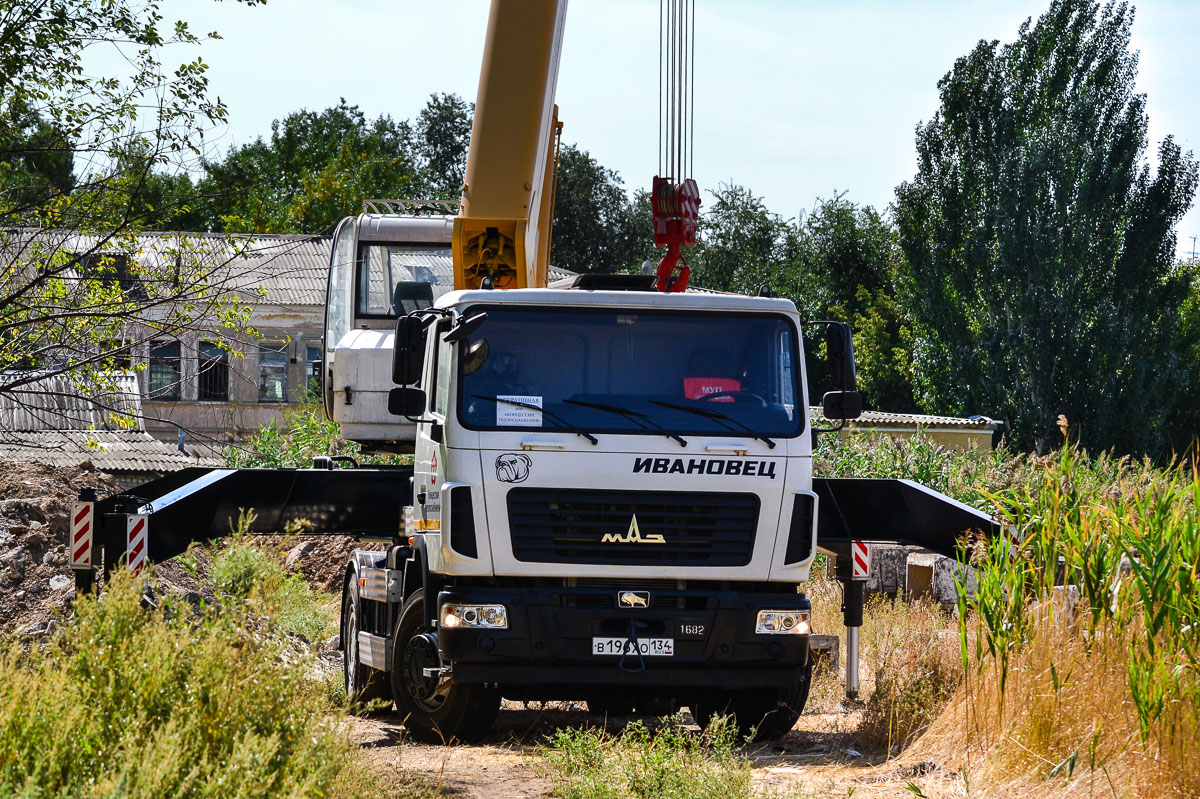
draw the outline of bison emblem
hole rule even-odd
[[[649,592],[645,591],[623,591],[618,594],[618,603],[620,607],[629,608],[647,608],[649,605]]]
[[[531,465],[531,460],[527,455],[518,453],[505,453],[496,458],[496,474],[499,481],[507,483],[519,483],[524,481],[528,478]]]

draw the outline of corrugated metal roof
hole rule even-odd
[[[142,429],[142,406],[136,375],[132,372],[108,373],[115,391],[78,385],[62,376],[41,376],[35,371],[11,370],[0,375],[0,384],[6,385],[28,378],[34,379],[16,388],[0,392],[0,436],[12,431],[34,431],[71,429],[128,430],[132,424],[137,431]]]
[[[35,242],[42,251],[135,253],[136,258],[148,266],[168,267],[178,259],[186,263],[207,265],[215,270],[208,283],[240,295],[253,304],[324,307],[332,241],[329,236],[271,234],[235,235],[208,233],[143,233],[130,240],[113,241],[110,247],[103,245],[98,236],[77,234],[70,231],[22,229],[0,232],[0,249],[6,262],[18,263],[31,257],[31,245]],[[423,264],[439,274],[453,275],[452,259],[447,249],[444,254],[422,253]],[[549,272],[550,280],[574,277],[576,273],[551,265]]]
[[[918,414],[907,414],[876,411],[865,411],[857,418],[848,422],[859,427],[887,426],[919,427],[928,429],[937,428],[967,428],[983,430],[990,429],[990,425],[994,424],[994,420],[983,416],[965,418]],[[820,407],[810,407],[810,419],[824,423],[829,422],[823,415]]]
[[[218,459],[186,456],[176,448],[155,439],[146,433],[137,431],[101,431],[46,431],[5,433],[0,442],[0,461],[30,461],[55,466],[76,466],[88,460],[104,472],[170,472],[197,465],[219,465]]]

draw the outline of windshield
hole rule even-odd
[[[454,280],[451,254],[448,246],[424,245],[364,244],[360,249],[358,295],[358,316],[398,317],[415,310],[431,307],[437,298],[453,289]]]
[[[627,433],[649,435],[718,435],[736,437],[797,436],[803,429],[805,410],[798,407],[796,330],[788,318],[775,314],[579,309],[550,310],[503,306],[470,309],[468,316],[484,309],[488,318],[460,349],[459,416],[464,426],[479,430],[526,429],[587,433]]]

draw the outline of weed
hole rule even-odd
[[[241,615],[210,607],[197,617],[185,606],[168,613],[144,610],[127,573],[117,573],[99,600],[94,594],[80,599],[56,636],[27,650],[11,643],[0,651],[0,795],[103,797],[180,797],[353,796],[378,793],[357,768],[356,752],[331,723],[335,711],[305,677],[310,665],[287,656],[278,640],[246,626]]]
[[[735,724],[725,717],[715,718],[706,730],[699,732],[685,728],[680,718],[675,717],[653,732],[640,722],[631,723],[618,735],[599,730],[570,728],[558,730],[540,753],[540,762],[554,782],[556,795],[569,799],[747,799],[756,795],[752,787],[750,763],[739,755]]]
[[[361,460],[366,463],[386,463],[398,461],[397,457],[362,456],[360,445],[341,437],[339,424],[325,418],[323,409],[316,403],[285,411],[282,427],[273,420],[263,426],[242,445],[231,447],[226,451],[226,461],[232,467],[285,468],[301,468],[311,466],[315,456],[344,456]]]
[[[310,641],[318,641],[332,634],[334,612],[331,608],[332,598],[313,590],[299,573],[288,575],[278,560],[267,553],[249,545],[241,537],[236,537],[214,557],[211,573],[218,595],[230,601],[244,605],[269,618],[276,629],[299,635]]]

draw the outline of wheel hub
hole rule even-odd
[[[435,633],[425,633],[412,637],[405,647],[403,665],[405,688],[417,704],[429,710],[434,710],[441,706],[449,686],[444,684],[439,672],[441,665]]]

